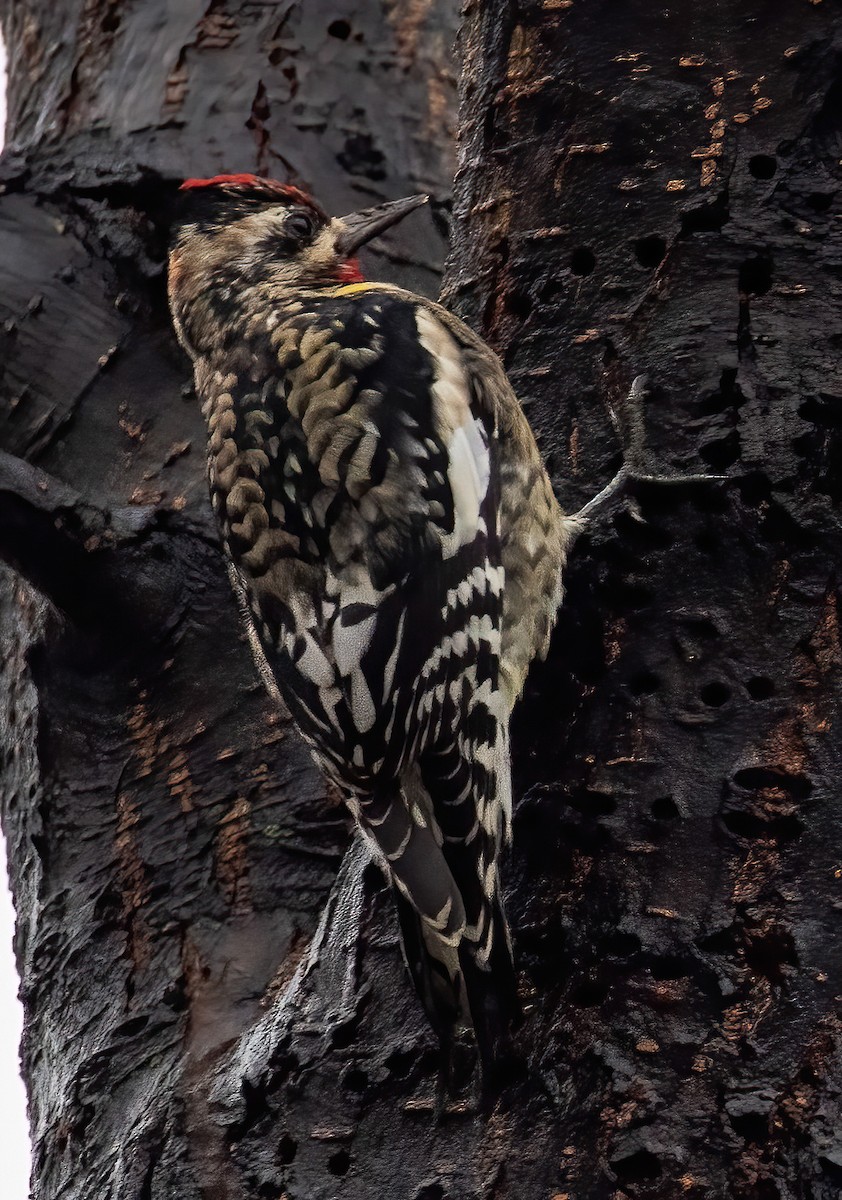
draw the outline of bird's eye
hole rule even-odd
[[[298,210],[291,213],[287,218],[285,225],[286,231],[294,237],[301,240],[311,236],[315,230],[315,220],[310,214],[302,210]]]

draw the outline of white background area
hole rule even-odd
[[[29,1200],[30,1153],[25,1091],[20,1077],[18,1052],[22,1027],[22,1012],[17,995],[19,982],[12,949],[14,926],[14,912],[7,884],[5,845],[0,835],[0,1196],[5,1200]],[[6,77],[4,47],[0,40],[0,149],[4,142]]]
[[[28,1200],[30,1163],[29,1132],[26,1114],[26,1095],[19,1071],[18,1051],[22,1026],[22,1010],[17,997],[18,977],[12,950],[14,915],[11,897],[7,889],[5,844],[0,836],[0,1194],[4,1200]]]

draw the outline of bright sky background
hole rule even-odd
[[[28,1200],[30,1161],[25,1091],[20,1077],[18,1051],[22,1028],[22,1012],[17,996],[19,982],[12,950],[14,926],[14,912],[7,884],[5,845],[0,835],[0,1161],[2,1172],[1,1190],[4,1200]],[[5,114],[5,49],[0,39],[0,149],[4,140]]]

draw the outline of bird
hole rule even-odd
[[[532,431],[496,354],[475,332],[441,305],[395,285],[363,279],[356,254],[360,248],[428,200],[420,194],[333,218],[308,194],[292,185],[247,173],[184,181],[172,232],[168,268],[168,300],[177,339],[191,359],[206,428],[210,498],[257,667],[272,697],[285,704],[323,773],[337,786],[393,889],[406,965],[444,1056],[447,1087],[457,1089],[477,1071],[488,1078],[518,1006],[512,943],[501,891],[500,864],[513,824],[508,721],[534,657],[545,656],[562,593],[563,569],[578,526],[558,504]]]

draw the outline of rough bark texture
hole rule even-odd
[[[554,1],[469,6],[463,36],[465,71],[453,260],[445,296],[497,345],[541,439],[564,501],[575,508],[617,464],[605,406],[618,403],[636,371],[650,372],[649,441],[675,469],[727,472],[735,486],[651,491],[641,497],[644,524],[623,515],[579,549],[552,657],[520,712],[515,740],[521,797],[516,820],[512,906],[522,967],[536,1000],[526,1028],[557,1113],[537,1108],[528,1125],[535,1162],[508,1166],[505,1195],[793,1198],[839,1196],[842,1183],[839,892],[842,858],[839,830],[840,696],[839,578],[842,441],[839,185],[842,118],[842,25],[838,5],[740,0],[709,5]]]
[[[368,259],[369,272],[435,295],[443,256],[452,169],[455,16],[447,3],[390,0],[369,4],[75,3],[17,2],[0,6],[10,66],[8,136],[0,211],[0,444],[17,458],[0,458],[0,552],[21,574],[4,571],[2,584],[3,816],[19,918],[17,948],[27,1018],[23,1057],[31,1096],[35,1197],[118,1198],[260,1197],[282,1191],[283,1131],[272,1139],[273,1175],[251,1176],[231,1153],[232,1130],[212,1113],[212,1077],[244,1034],[282,993],[309,945],[349,839],[349,821],[338,797],[330,795],[289,725],[263,693],[242,637],[208,510],[202,424],[189,383],[191,367],[174,343],[164,298],[165,237],[149,220],[167,179],[242,170],[265,171],[305,186],[335,213],[421,190],[432,193],[433,210],[384,240]],[[313,1142],[314,1161],[328,1180],[326,1144]],[[232,1090],[248,1108],[248,1089],[240,1076]]]
[[[605,0],[469,4],[464,14],[461,154],[447,299],[500,349],[570,509],[612,475],[619,452],[607,413],[640,369],[650,371],[649,442],[674,469],[723,471],[734,484],[641,492],[642,524],[625,511],[579,546],[550,663],[536,670],[514,729],[518,795],[509,895],[528,1013],[517,1039],[523,1062],[491,1115],[430,1120],[433,1050],[399,960],[390,905],[358,847],[348,855],[324,907],[347,836],[344,816],[258,688],[241,642],[206,511],[199,426],[163,311],[160,240],[141,216],[156,176],[266,166],[307,182],[337,211],[365,193],[444,183],[439,59],[430,48],[447,24],[445,3],[372,6],[203,6],[49,5],[31,1],[8,10],[13,148],[0,213],[5,328],[2,443],[90,497],[92,504],[1,459],[2,550],[30,582],[8,578],[3,615],[7,765],[3,801],[19,914],[38,1197],[493,1200],[708,1197],[831,1200],[842,1184],[838,790],[840,646],[838,605],[842,479],[838,190],[842,96],[842,19],[831,3],[613,4]],[[405,282],[431,284],[435,248],[404,242]]]

